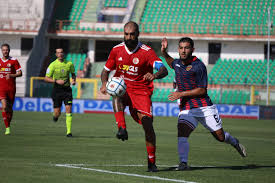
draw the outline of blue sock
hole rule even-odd
[[[228,133],[229,132],[224,132],[225,136],[225,142],[234,146],[236,146],[236,145],[238,142],[239,141]]]
[[[188,138],[186,137],[178,137],[178,150],[179,158],[180,162],[185,162],[186,164],[188,160],[189,146]]]

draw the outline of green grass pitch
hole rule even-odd
[[[157,139],[157,164],[160,171],[156,173],[147,173],[146,153],[144,139],[144,133],[141,126],[134,122],[130,117],[126,116],[129,140],[124,142],[117,140],[115,136],[117,130],[113,114],[74,114],[72,130],[74,138],[66,138],[65,117],[64,113],[57,123],[52,123],[52,113],[26,112],[15,112],[11,128],[12,135],[4,136],[4,125],[1,118],[0,139],[0,182],[7,183],[45,183],[53,182],[64,183],[135,183],[146,182],[154,183],[169,182],[183,182],[228,183],[245,182],[249,183],[256,182],[274,182],[275,178],[275,121],[267,120],[255,120],[223,119],[223,128],[241,141],[247,148],[248,158],[242,158],[230,145],[216,141],[209,132],[200,125],[189,138],[190,148],[189,165],[193,168],[189,171],[175,171],[170,168],[178,164],[177,145],[177,135],[176,131],[177,119],[170,117],[154,117],[154,123]]]

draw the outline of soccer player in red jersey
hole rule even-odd
[[[219,115],[216,107],[212,102],[207,93],[207,71],[203,62],[195,56],[191,56],[194,50],[194,43],[192,39],[188,37],[184,37],[179,40],[178,51],[180,59],[173,59],[167,52],[168,42],[165,37],[162,41],[161,51],[169,66],[175,70],[177,91],[171,93],[168,97],[171,101],[180,99],[180,112],[178,116],[178,151],[180,163],[177,169],[180,170],[185,170],[190,168],[187,165],[189,149],[189,144],[188,139],[190,135],[200,122],[218,141],[230,144],[237,150],[242,157],[246,157],[246,151],[244,146],[240,144],[238,139],[232,136],[226,131],[223,130],[222,125],[222,121]]]
[[[5,125],[6,128],[5,135],[10,135],[10,123],[12,119],[13,113],[13,109],[12,109],[15,97],[16,89],[16,77],[21,77],[22,75],[21,67],[17,59],[14,58],[9,56],[10,50],[10,46],[7,44],[2,44],[1,47],[2,54],[3,56],[0,60],[0,98],[2,106],[2,115]]]
[[[124,114],[125,106],[128,106],[132,117],[135,121],[142,125],[145,132],[145,136],[148,159],[148,171],[153,172],[158,171],[155,162],[156,140],[153,124],[152,107],[151,97],[154,88],[153,83],[153,79],[160,79],[166,76],[168,72],[161,60],[157,56],[155,52],[148,46],[138,41],[139,33],[139,26],[134,22],[127,22],[124,27],[124,42],[114,47],[111,52],[102,72],[101,77],[102,85],[100,89],[103,94],[106,94],[106,85],[110,71],[116,70],[115,76],[120,77],[124,77],[125,82],[127,87],[125,95],[122,97],[113,97],[113,105],[116,121],[118,125],[118,129],[117,138],[123,140],[127,140],[128,136],[125,123]],[[154,68],[158,70],[154,75],[153,72]]]

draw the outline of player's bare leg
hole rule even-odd
[[[188,160],[189,148],[189,144],[188,139],[193,130],[191,127],[184,123],[178,123],[178,150],[179,160],[180,162],[176,170],[181,170],[179,171],[188,170],[189,168],[189,166],[187,164]]]
[[[153,119],[150,117],[145,115],[138,112],[138,116],[142,123],[142,124],[145,134],[146,147],[148,156],[148,171],[151,172],[157,172],[158,170],[155,164],[156,162],[156,158],[155,154],[156,150],[156,138],[153,126]]]
[[[238,139],[232,136],[227,132],[224,132],[224,131],[222,128],[216,131],[212,132],[211,132],[214,137],[219,141],[221,142],[225,142],[232,145],[238,152],[242,157],[246,157],[247,155],[245,147],[241,144],[240,144]]]
[[[58,121],[58,119],[61,114],[61,108],[54,108],[53,121],[56,122]]]
[[[112,99],[113,106],[116,122],[118,127],[118,131],[116,135],[117,138],[123,140],[121,141],[128,140],[128,134],[126,128],[125,116],[124,115],[125,105],[123,103],[123,99],[124,98],[120,97],[113,96]]]
[[[10,135],[11,131],[10,133],[10,117],[11,119],[9,112],[10,110],[11,112],[10,106],[7,99],[3,99],[1,100],[2,108],[2,114],[3,120],[5,124],[6,132],[5,130],[5,135]]]
[[[65,105],[66,115],[66,125],[67,131],[66,136],[68,137],[72,137],[71,127],[72,125],[72,105]]]

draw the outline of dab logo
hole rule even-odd
[[[192,65],[190,65],[186,67],[186,71],[188,71],[192,69]]]
[[[139,60],[136,56],[133,60],[134,65],[135,64],[138,64],[139,62]]]

